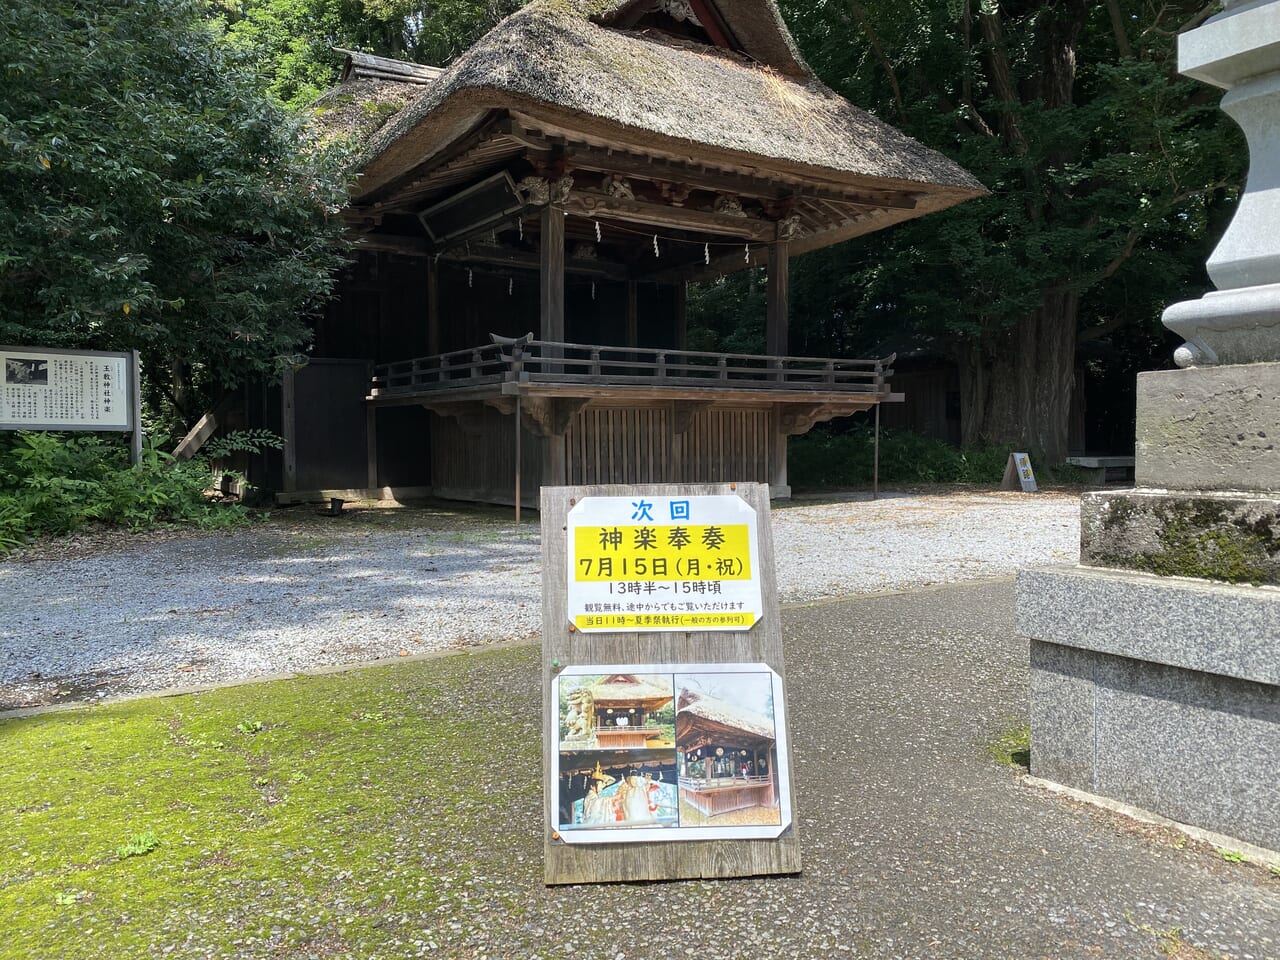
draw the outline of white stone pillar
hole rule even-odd
[[[1280,361],[1280,0],[1227,0],[1225,12],[1179,38],[1179,71],[1228,91],[1221,106],[1243,129],[1249,144],[1251,168],[1236,216],[1206,266],[1218,290],[1199,300],[1172,305],[1164,314],[1165,325],[1188,341],[1174,356],[1181,367]]]

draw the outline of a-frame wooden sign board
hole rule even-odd
[[[544,819],[546,884],[550,885],[796,874],[801,868],[787,722],[784,663],[767,485],[741,484],[542,488],[543,583]]]

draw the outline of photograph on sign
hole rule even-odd
[[[126,431],[133,429],[129,358],[127,354],[96,353],[0,347],[0,366],[4,371],[0,383],[0,429],[55,429]]]
[[[563,833],[573,831],[633,831],[639,829],[669,829],[679,825],[675,751],[668,749],[639,751],[587,751],[567,752],[560,754],[560,820],[557,829]]]
[[[568,617],[575,629],[587,632],[735,631],[750,630],[763,617],[756,512],[738,496],[668,497],[588,497],[575,505],[568,515],[567,587]]]
[[[551,746],[551,773],[556,801],[552,828],[565,843],[621,843],[721,839],[777,839],[791,823],[782,680],[765,664],[717,664],[609,668],[588,666],[566,669],[553,681],[552,702],[560,705]]]
[[[615,674],[611,675],[587,675],[564,679],[559,690],[560,750],[629,749],[672,749],[674,745],[674,691],[672,675]]]
[[[39,359],[12,357],[5,357],[5,383],[11,385],[33,385],[48,386],[48,362]]]
[[[714,828],[749,825],[776,826],[782,821],[773,774],[778,765],[772,675],[760,673],[699,673],[677,675],[676,748],[680,764],[680,825]]]

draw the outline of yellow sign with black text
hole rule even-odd
[[[755,512],[737,496],[706,497],[589,498],[576,505],[569,515],[568,605],[570,621],[577,629],[589,632],[748,630],[758,622],[762,613],[758,572],[758,545]]]

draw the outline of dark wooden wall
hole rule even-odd
[[[566,436],[569,485],[606,484],[764,482],[769,480],[771,412],[767,407],[736,407],[695,413],[686,432],[676,435],[674,404],[660,402],[639,407],[595,402],[575,417]]]
[[[434,495],[446,499],[466,500],[502,504],[514,504],[515,470],[515,418],[488,409],[481,416],[461,421],[452,417],[433,415],[431,457]],[[522,500],[536,504],[542,477],[541,441],[526,431],[522,436],[521,465]]]

